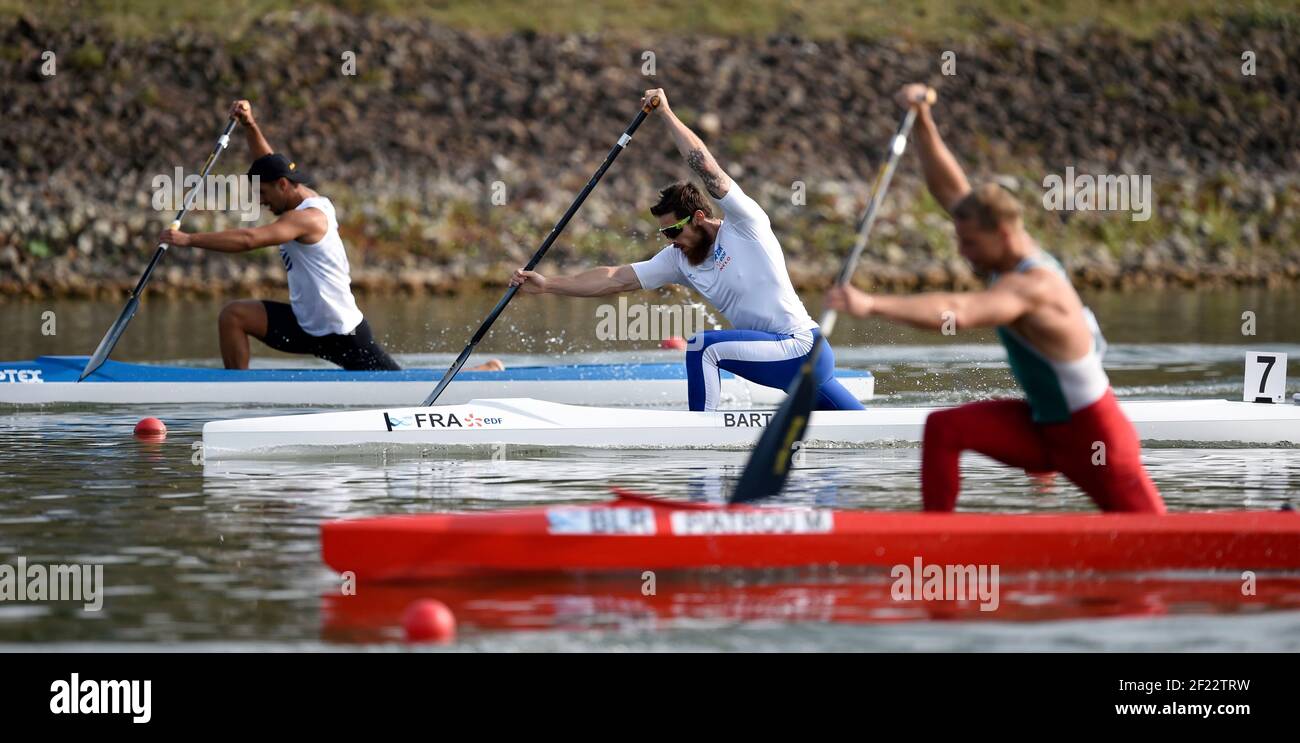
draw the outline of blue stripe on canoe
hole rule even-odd
[[[315,382],[372,381],[379,382],[418,381],[437,382],[445,372],[445,368],[361,372],[338,369],[262,369],[240,370],[127,363],[109,360],[85,381],[96,382],[206,383],[219,382]],[[685,365],[678,363],[590,364],[514,367],[501,372],[481,371],[461,371],[456,380],[480,381],[685,380]],[[75,382],[88,357],[82,356],[42,356],[33,361],[15,362],[0,362],[0,383],[20,381],[10,371],[39,369],[44,382]],[[869,371],[840,369],[835,373],[838,378],[868,378],[872,376]],[[723,378],[732,378],[731,373],[723,372]]]

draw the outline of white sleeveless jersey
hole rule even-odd
[[[307,245],[294,241],[282,244],[279,249],[287,272],[291,307],[300,327],[310,335],[349,334],[361,323],[363,316],[356,304],[350,288],[350,267],[340,235],[334,207],[328,198],[317,196],[304,199],[296,210],[316,208],[326,215],[328,226],[323,238],[318,243]]]

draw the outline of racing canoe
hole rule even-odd
[[[869,512],[811,508],[719,506],[668,502],[616,490],[617,500],[600,505],[566,505],[486,512],[390,516],[325,522],[320,529],[324,562],[338,572],[352,572],[360,581],[387,582],[523,574],[620,573],[722,569],[750,570],[823,567],[860,567],[996,565],[1003,572],[1029,571],[1300,570],[1300,512],[1228,511],[1157,515],[1077,513],[1001,514]]]
[[[77,356],[42,356],[32,361],[0,362],[0,404],[27,405],[56,404],[159,404],[211,403],[325,406],[398,406],[419,404],[444,374],[445,369],[357,372],[333,368],[293,369],[267,368],[244,370],[131,363],[108,361],[82,383],[76,381],[88,358]],[[636,405],[687,406],[686,374],[682,363],[631,363],[525,366],[500,371],[462,371],[440,399],[447,403],[462,403],[483,396],[537,397],[558,402],[595,405]],[[724,371],[721,394],[727,407],[779,404],[784,392],[751,383]],[[861,401],[872,399],[875,380],[869,371],[838,370],[836,376]]]
[[[649,448],[750,448],[773,411],[727,411],[705,412],[578,406],[528,399],[486,399],[461,405],[331,412],[289,416],[255,417],[209,422],[203,426],[204,451],[209,458],[271,458],[319,453],[335,455],[362,454],[411,447],[465,447],[507,445],[542,447]],[[1300,443],[1300,406],[1212,400],[1180,400],[1172,401],[1127,401],[1120,404],[1145,442],[1197,447],[1206,444],[1231,444],[1253,446],[1283,446]],[[899,442],[920,442],[925,419],[935,408],[903,407],[873,407],[864,411],[821,411],[813,414],[805,440],[808,445],[858,446]]]

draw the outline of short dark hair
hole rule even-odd
[[[997,183],[985,183],[975,188],[958,201],[951,211],[955,220],[960,221],[974,220],[982,231],[996,231],[1003,223],[1013,223],[1022,219],[1022,207],[1013,195]]]
[[[650,208],[650,212],[655,218],[670,213],[680,219],[691,215],[696,211],[702,211],[706,217],[713,217],[712,209],[709,199],[691,182],[676,182],[662,189],[659,193],[659,201]]]

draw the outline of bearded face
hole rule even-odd
[[[710,255],[712,242],[707,232],[698,224],[704,216],[702,212],[697,211],[693,216],[690,222],[683,226],[680,233],[675,237],[664,234],[672,240],[673,246],[682,251],[690,265],[697,266],[704,262]],[[669,227],[680,221],[673,213],[658,216],[661,227]]]

